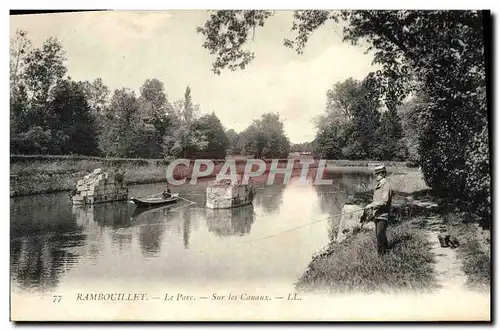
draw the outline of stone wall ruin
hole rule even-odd
[[[73,192],[72,201],[74,205],[85,205],[108,202],[115,201],[120,201],[128,199],[128,189],[123,179],[123,176],[113,171],[104,171],[99,168],[94,170],[91,174],[87,175],[81,180],[77,182],[76,190]]]

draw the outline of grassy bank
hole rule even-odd
[[[11,177],[10,180],[11,196],[16,196],[67,191],[74,189],[77,181],[97,168],[119,168],[124,172],[125,178],[128,184],[133,184],[157,182],[165,180],[165,165],[153,160],[110,160],[94,158],[85,159],[75,158],[69,158],[65,159],[57,158],[27,158],[21,160],[11,159],[10,173]]]
[[[430,244],[423,232],[418,227],[418,219],[388,228],[388,237],[391,248],[388,254],[381,258],[377,255],[375,238],[371,230],[363,230],[339,244],[332,241],[325,250],[314,257],[308,268],[296,285],[298,291],[323,291],[339,293],[344,292],[368,292],[420,291],[433,289],[436,285],[433,270],[434,257],[429,248]]]
[[[460,247],[457,252],[457,254],[462,263],[462,268],[467,278],[467,286],[472,289],[479,290],[489,290],[491,279],[491,234],[489,230],[482,229],[477,223],[471,222],[471,216],[467,213],[447,212],[444,217],[445,223],[450,233],[458,238],[460,243]]]
[[[490,254],[489,231],[482,231],[478,226],[471,223],[470,215],[465,213],[457,214],[454,210],[460,208],[463,203],[455,200],[452,204],[439,198],[426,186],[420,173],[416,171],[409,171],[405,174],[392,174],[391,180],[395,195],[393,201],[393,211],[395,216],[389,224],[388,235],[390,250],[388,254],[379,259],[376,250],[376,240],[373,230],[360,230],[341,243],[334,242],[335,229],[332,231],[330,241],[322,251],[315,255],[302,276],[296,284],[297,291],[311,292],[317,291],[336,292],[375,292],[422,291],[436,288],[436,275],[434,269],[435,257],[426,232],[429,226],[427,220],[431,216],[438,216],[444,226],[448,226],[448,231],[457,237],[461,244],[456,254],[468,279],[468,285],[473,288],[488,288],[490,281]],[[371,202],[372,192],[366,191],[356,193],[348,203],[353,204],[366,204]]]
[[[459,256],[462,261],[464,271],[468,279],[467,285],[472,288],[482,290],[489,290],[491,279],[491,246],[484,247],[484,238],[476,232],[465,229],[461,237],[462,239],[461,250],[459,250]]]

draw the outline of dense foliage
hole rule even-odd
[[[260,120],[254,120],[252,124],[247,129],[240,133],[239,137],[242,148],[242,153],[254,155],[257,158],[272,158],[270,157],[287,158],[290,151],[290,143],[284,132],[284,128],[278,114],[268,113],[261,116]]]
[[[407,159],[407,146],[403,138],[403,130],[400,118],[395,109],[383,109],[380,98],[378,82],[371,74],[360,82],[350,78],[342,82],[338,82],[327,92],[326,113],[317,119],[317,135],[314,141],[314,152],[322,158],[359,160],[363,159],[376,160],[394,160],[401,161]]]

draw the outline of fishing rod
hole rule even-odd
[[[251,240],[238,242],[239,243],[249,243],[263,240],[267,239],[297,230],[298,229],[318,223],[319,223],[331,218],[350,214],[355,213],[362,211],[364,211],[364,208],[360,209],[347,212],[331,215],[328,215],[323,218],[322,219],[311,222],[280,232],[263,237]]]

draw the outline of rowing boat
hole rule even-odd
[[[130,200],[131,201],[138,207],[150,207],[163,205],[177,202],[179,195],[178,193],[172,193],[170,197],[168,198],[164,198],[161,194],[159,195],[155,195],[141,198],[137,198],[131,197]]]

